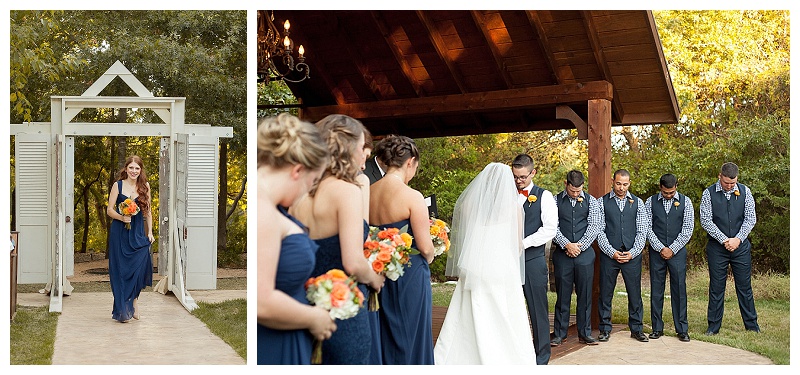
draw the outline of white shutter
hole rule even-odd
[[[50,281],[52,243],[54,230],[51,212],[55,206],[55,192],[53,191],[52,138],[49,134],[17,134],[15,138],[16,194],[17,229],[20,233],[20,242],[25,244],[18,256],[18,282],[22,284],[31,283],[46,283]]]
[[[191,290],[204,289],[216,289],[216,279],[217,273],[216,258],[217,224],[218,158],[218,138],[209,136],[190,136],[188,148],[187,183],[187,225],[188,229],[186,269],[187,275],[187,288]]]

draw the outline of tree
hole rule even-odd
[[[12,122],[35,121],[50,121],[50,95],[79,95],[118,59],[156,96],[186,97],[185,123],[234,127],[234,137],[221,145],[224,160],[220,160],[220,175],[229,177],[220,189],[220,205],[226,214],[218,218],[224,230],[228,217],[239,222],[247,219],[241,212],[246,206],[245,182],[246,156],[246,38],[246,11],[77,11],[45,12],[11,11],[12,43]],[[86,188],[83,182],[92,181],[93,174],[102,169],[104,183],[109,181],[117,170],[121,157],[131,152],[130,146],[140,141],[129,138],[103,141],[102,146],[81,140],[81,146],[91,147],[90,157],[80,160],[87,168],[76,168],[76,188]],[[115,112],[99,109],[82,111],[79,115],[80,121],[160,122],[152,111],[125,109]],[[100,95],[131,95],[130,90],[119,80],[114,80]],[[241,254],[246,248],[245,225],[233,225],[237,230],[238,246],[233,251]],[[147,151],[156,155],[158,147],[155,141]],[[105,186],[99,195],[106,196],[110,186]],[[93,162],[102,163],[102,168],[90,166]],[[109,161],[109,151],[118,153]],[[76,191],[76,197],[83,197],[83,191]],[[156,163],[151,172],[157,170],[157,156]]]

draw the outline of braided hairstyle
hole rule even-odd
[[[309,122],[303,121],[288,113],[282,113],[277,116],[265,117],[259,121],[257,131],[257,167],[268,166],[275,168],[281,168],[288,165],[295,165],[299,164],[311,170],[316,170],[325,165],[329,155],[326,145],[317,128]]]
[[[381,140],[374,150],[376,156],[388,167],[396,167],[401,168],[407,160],[413,157],[418,161],[420,160],[420,153],[414,141],[409,137],[397,135],[389,135]]]
[[[330,153],[328,164],[320,179],[313,185],[309,192],[309,196],[315,196],[319,183],[326,178],[332,176],[338,179],[358,185],[356,177],[360,171],[361,166],[356,164],[354,160],[355,156],[363,154],[363,148],[358,146],[358,141],[366,129],[360,121],[346,115],[335,114],[327,116],[315,124],[319,130]]]

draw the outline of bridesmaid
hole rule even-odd
[[[357,183],[359,184],[362,195],[363,213],[364,222],[367,223],[369,219],[370,181],[369,177],[364,172],[366,165],[366,161],[370,158],[373,147],[373,138],[369,130],[363,127],[363,131],[365,140],[363,149],[364,157],[364,163],[361,164],[360,170],[356,178]],[[372,341],[372,346],[368,360],[368,364],[373,365],[383,365],[381,354],[382,348],[380,338],[380,334],[379,311],[373,312],[367,311]]]
[[[406,185],[414,176],[419,164],[419,151],[412,139],[404,136],[390,135],[377,147],[377,157],[387,166],[386,175],[371,186],[369,221],[372,225],[382,228],[394,227],[399,229],[408,224],[408,233],[414,237],[413,247],[421,252],[410,257],[411,265],[397,281],[388,280],[384,289],[380,294],[380,325],[383,363],[390,365],[412,364],[423,365],[434,365],[432,331],[432,295],[429,264],[434,259],[434,249],[430,235],[429,213],[422,194]]]
[[[329,339],[337,327],[327,312],[321,308],[310,306],[305,296],[304,284],[311,275],[315,260],[316,245],[310,239],[301,223],[289,215],[284,207],[290,206],[297,197],[306,192],[320,175],[328,160],[328,152],[317,129],[311,124],[285,113],[277,116],[263,119],[258,124],[257,185],[258,192],[257,209],[258,214],[257,249],[257,320],[257,363],[270,365],[279,364],[310,364],[312,352],[312,339]]]
[[[317,125],[330,152],[330,157],[323,175],[307,194],[300,198],[290,212],[310,228],[309,235],[319,247],[316,264],[312,276],[320,275],[333,268],[343,269],[348,275],[355,276],[363,293],[367,297],[367,287],[380,291],[384,282],[384,277],[375,273],[363,254],[363,246],[369,228],[363,217],[363,201],[352,197],[362,197],[360,187],[356,179],[361,167],[364,163],[364,126],[358,121],[345,115],[330,115],[319,121]],[[355,317],[337,322],[338,329],[331,339],[324,342],[322,349],[322,364],[328,365],[339,364],[353,365],[370,363],[369,359],[372,348],[372,333],[366,303]]]

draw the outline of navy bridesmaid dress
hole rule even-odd
[[[322,351],[322,365],[359,365],[374,364],[370,359],[373,345],[372,332],[366,301],[368,289],[366,285],[359,282],[358,286],[365,298],[364,304],[356,316],[348,319],[336,321],[337,329],[329,339],[323,342]],[[344,270],[341,254],[340,239],[338,234],[327,238],[314,240],[319,247],[317,254],[317,260],[312,274],[317,277],[332,269]],[[364,222],[364,241],[369,233],[369,226]]]
[[[113,319],[123,322],[131,319],[134,314],[133,300],[139,297],[141,290],[152,285],[152,259],[150,251],[150,242],[144,231],[144,213],[140,211],[135,215],[131,216],[130,229],[125,228],[125,223],[118,220],[112,220],[110,229],[108,262],[110,283],[114,300],[112,314]],[[119,212],[118,205],[129,197],[122,194],[122,180],[118,180],[117,184],[118,194],[115,206],[115,211]],[[138,205],[138,196],[134,200]]]
[[[309,304],[305,290],[305,282],[311,277],[315,262],[315,254],[318,246],[304,233],[295,233],[282,238],[275,283],[275,288],[283,292],[303,304]],[[311,363],[313,338],[307,329],[285,330],[272,329],[259,324],[257,328],[257,365],[289,365],[293,364],[308,365]],[[306,227],[290,215],[283,207],[278,206],[279,211],[302,228]]]
[[[429,264],[421,254],[410,256],[411,266],[405,269],[405,273],[396,281],[387,279],[383,288],[380,293],[380,328],[383,364],[392,365],[434,365],[434,349],[432,335],[432,295]],[[413,235],[409,219],[393,223],[376,226],[382,229],[389,228],[401,228],[408,225],[408,234]],[[411,247],[416,247],[414,242]]]

